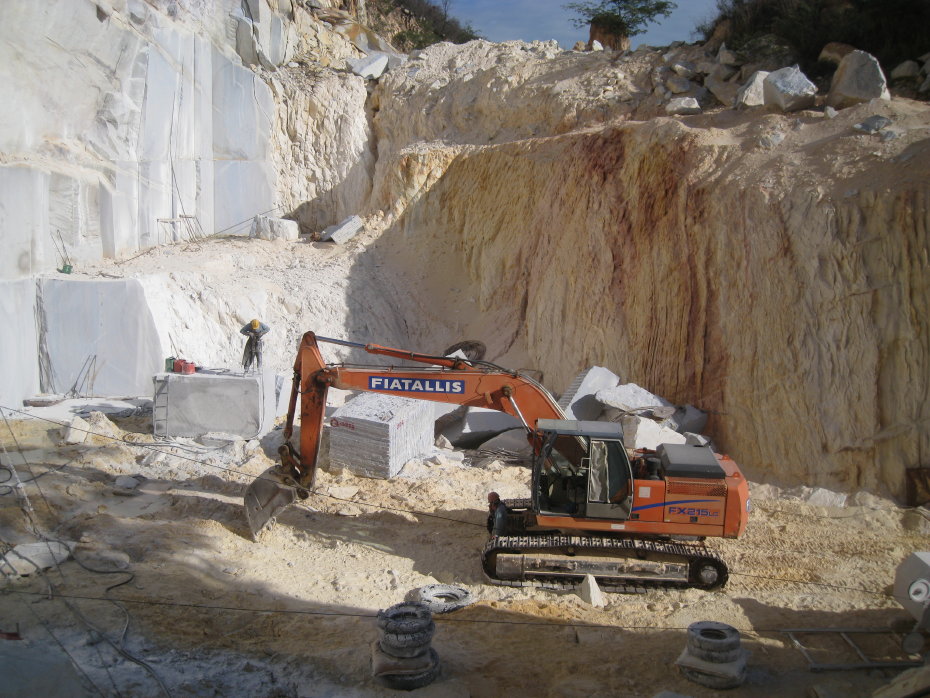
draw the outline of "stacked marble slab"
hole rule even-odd
[[[355,474],[365,477],[387,479],[398,474],[406,462],[416,457],[429,453],[432,449],[434,422],[433,406],[431,402],[371,393],[366,393],[354,398],[335,411],[330,421],[330,464],[335,469],[346,469]]]

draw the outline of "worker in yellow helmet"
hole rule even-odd
[[[270,327],[255,318],[241,328],[240,333],[248,337],[243,354],[243,369],[248,372],[254,361],[256,370],[260,370],[262,366],[262,338],[266,333],[270,331]]]

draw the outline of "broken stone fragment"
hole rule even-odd
[[[887,82],[877,59],[866,52],[857,50],[849,53],[842,60],[833,77],[830,90],[826,100],[828,105],[841,109],[875,99],[890,100],[891,96],[887,86]]]
[[[279,239],[290,241],[297,241],[299,238],[299,226],[296,221],[261,215],[256,215],[253,220],[249,236],[251,238],[256,238],[271,241]]]
[[[670,100],[665,109],[666,113],[670,115],[690,115],[703,113],[697,99],[690,97],[678,97]]]
[[[712,74],[704,79],[704,85],[714,96],[718,101],[726,107],[733,107],[736,101],[739,86],[730,82],[716,78]]]
[[[868,134],[872,134],[877,133],[888,126],[892,123],[891,119],[880,115],[874,115],[861,122],[854,125],[853,128]]]
[[[666,80],[665,85],[670,92],[674,94],[681,94],[690,91],[694,86],[690,80],[684,77],[677,75],[673,75]]]
[[[577,52],[581,52],[586,51],[586,43],[583,41],[577,41],[574,45],[572,50]]]
[[[586,603],[596,608],[602,608],[606,605],[603,594],[598,585],[593,575],[587,574],[579,586],[577,592],[578,597]]]
[[[596,420],[603,410],[603,405],[594,397],[599,390],[616,387],[619,383],[619,377],[607,368],[594,366],[577,375],[573,381],[564,392],[558,403],[568,419],[585,420]]]
[[[623,439],[626,448],[637,449],[643,448],[655,450],[661,443],[678,444],[686,444],[686,438],[672,429],[662,426],[651,419],[634,415],[626,415],[621,420],[624,435]]]
[[[321,236],[321,241],[332,241],[338,244],[343,244],[356,235],[361,230],[364,225],[362,218],[356,214],[345,219],[338,224],[329,227],[324,230]]]
[[[69,426],[65,427],[62,431],[62,442],[65,444],[74,445],[84,443],[90,431],[90,425],[84,419],[79,416],[73,417]]]
[[[123,475],[116,477],[114,482],[114,486],[121,489],[132,490],[139,486],[139,481],[135,477]]]
[[[590,50],[593,51],[603,51],[604,47],[599,40],[592,40]]]
[[[694,63],[686,60],[675,60],[669,66],[673,72],[682,77],[688,79],[693,78],[697,72],[697,68]]]
[[[595,395],[596,400],[606,407],[612,407],[624,412],[628,412],[632,410],[645,410],[640,412],[640,416],[650,416],[651,412],[645,408],[672,407],[672,403],[633,383],[629,383],[599,390]]]
[[[723,42],[717,54],[717,61],[718,63],[732,66],[739,65],[740,61],[736,53],[728,49]]]
[[[814,105],[817,88],[796,65],[771,72],[764,79],[763,83],[764,101],[766,106],[774,106],[784,112],[790,112],[808,108]]]
[[[378,79],[387,70],[389,61],[387,54],[384,54],[376,52],[361,58],[353,59],[346,59],[347,67],[355,74],[367,79]]]

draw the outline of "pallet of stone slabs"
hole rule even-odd
[[[920,659],[878,659],[870,657],[854,639],[855,635],[881,635],[897,639],[897,647],[900,648],[900,634],[890,630],[882,629],[847,628],[828,628],[824,629],[804,628],[792,628],[778,631],[788,636],[794,646],[802,653],[809,664],[809,668],[812,672],[857,670],[864,669],[894,669],[920,667],[924,662]],[[815,649],[805,645],[798,637],[803,635],[832,636],[841,638],[847,647],[859,657],[859,662],[839,662],[827,663],[816,661],[810,652],[827,651],[824,647]]]

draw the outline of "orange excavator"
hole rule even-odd
[[[298,350],[280,464],[268,470],[250,485],[245,496],[246,513],[253,535],[299,497],[306,498],[312,492],[329,388],[363,391],[498,410],[519,419],[533,448],[531,494],[525,499],[504,500],[504,510],[482,553],[483,570],[493,584],[570,589],[590,573],[606,591],[635,592],[654,587],[717,589],[725,584],[729,573],[723,560],[703,544],[706,537],[738,538],[745,530],[750,506],[748,484],[735,462],[705,446],[662,444],[654,451],[627,450],[619,423],[568,420],[551,394],[529,375],[480,360],[424,354],[381,346],[324,338],[307,331]],[[318,342],[339,344],[429,367],[327,364],[322,357]],[[300,399],[300,450],[291,444],[298,395]]]

